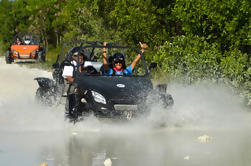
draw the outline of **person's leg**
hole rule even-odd
[[[75,87],[74,92],[72,95],[73,95],[73,110],[74,114],[80,115],[81,114],[81,110],[80,105],[81,104],[80,97],[78,93],[77,87],[76,89]]]
[[[71,116],[76,117],[81,113],[80,108],[80,98],[77,92],[77,90],[74,85],[70,84],[70,85],[67,92],[67,101],[66,105],[67,109],[66,110],[66,114],[70,115]]]

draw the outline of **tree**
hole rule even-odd
[[[4,50],[5,50],[8,45],[9,47],[10,42],[13,38],[13,36],[15,33],[15,28],[16,30],[14,16],[12,10],[10,10],[13,6],[13,2],[7,0],[3,0],[1,1],[0,2],[0,39],[3,46],[2,46]]]
[[[246,41],[251,39],[248,34],[250,30],[251,4],[250,0],[226,0],[220,1],[214,0],[210,1],[204,0],[195,0],[191,1],[183,0],[177,0],[174,8],[173,13],[182,23],[182,28],[185,34],[190,34],[197,35],[206,39],[209,43],[217,42],[219,43],[223,52],[230,49],[231,47],[242,48],[243,45],[247,45]],[[248,50],[243,49],[244,53]]]

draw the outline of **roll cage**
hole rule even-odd
[[[87,55],[87,59],[88,61],[97,62],[97,59],[101,57],[96,57],[94,54],[94,50],[99,48],[116,49],[128,49],[136,53],[141,55],[141,61],[145,72],[144,76],[148,76],[149,75],[149,71],[145,62],[145,58],[141,51],[138,49],[134,47],[118,45],[120,44],[113,42],[108,42],[106,46],[103,45],[104,42],[102,41],[88,41],[80,40],[82,41],[76,40],[75,41],[71,41],[64,44],[61,49],[61,53],[58,55],[55,65],[54,63],[54,68],[58,68],[63,65],[62,64],[64,60],[68,60],[69,62],[69,53],[64,54],[65,50],[68,46],[75,45],[76,47],[76,45],[80,47],[80,51],[78,53],[78,58],[77,67],[78,67],[83,64],[80,64],[79,62],[79,58],[81,50],[90,49],[91,49],[90,54],[91,55]],[[79,71],[76,72],[80,73]],[[63,56],[64,55],[66,56]],[[107,60],[108,62],[108,59]]]
[[[39,39],[37,35],[29,33],[21,34],[22,33],[18,34],[12,39],[11,44],[13,45],[17,44],[16,42],[17,38],[21,41],[22,45],[39,45],[40,43],[39,44]],[[25,40],[30,40],[30,43],[28,44],[25,43]]]

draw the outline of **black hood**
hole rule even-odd
[[[108,100],[113,102],[114,103],[134,103],[136,102],[147,94],[147,92],[153,88],[152,84],[149,78],[148,77],[138,76],[82,76],[77,78],[75,82],[80,90],[92,90],[97,92],[101,94]]]

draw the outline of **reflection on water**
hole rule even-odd
[[[104,166],[104,161],[108,166],[110,161],[110,165],[127,166],[136,166],[141,165],[148,166],[159,165],[157,166],[171,165],[198,166],[202,165],[209,166],[232,166],[236,165],[247,166],[251,165],[251,145],[250,134],[245,131],[207,131],[207,135],[212,137],[206,141],[199,141],[198,137],[203,135],[206,131],[190,130],[178,129],[161,129],[145,132],[131,133],[127,133],[116,135],[114,133],[94,132],[54,132],[10,133],[2,132],[0,135],[1,139],[0,146],[0,165],[18,165],[27,166],[38,165],[45,162],[50,166]]]
[[[204,132],[200,131],[185,131],[181,129],[169,130],[154,131],[147,133],[139,133],[135,135],[125,135],[121,136],[101,135],[82,133],[74,136],[69,139],[69,165],[84,165],[101,166],[107,158],[111,159],[113,165],[118,165],[123,166],[130,165],[134,166],[143,165],[148,166],[157,165],[161,166],[168,165],[188,165],[199,166],[202,164],[207,166],[214,165],[224,166],[237,165],[248,166],[251,162],[250,156],[251,154],[251,142],[248,135],[240,131],[232,132],[212,131],[208,133],[212,136],[212,139],[207,142],[199,142],[197,138]]]

